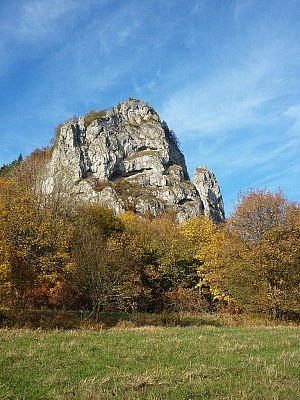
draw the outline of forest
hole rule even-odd
[[[233,314],[249,312],[267,315],[276,319],[298,319],[300,314],[300,211],[299,204],[288,201],[280,190],[274,193],[262,188],[240,195],[232,215],[222,224],[215,225],[202,215],[179,225],[171,212],[155,218],[151,215],[142,218],[129,211],[117,216],[110,210],[95,204],[76,204],[58,193],[44,196],[37,188],[38,171],[49,155],[50,148],[34,151],[25,161],[20,157],[9,165],[0,168],[0,306],[2,310],[87,310],[96,321],[101,312],[123,311],[128,312],[155,312],[168,311],[213,312],[221,309]]]

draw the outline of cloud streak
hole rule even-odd
[[[97,109],[114,105],[130,96],[137,97],[151,104],[180,138],[190,171],[204,163],[217,174],[226,202],[230,202],[237,191],[258,183],[274,185],[280,179],[293,198],[298,192],[288,183],[299,179],[300,98],[299,94],[300,80],[300,5],[299,0],[275,1],[261,0],[229,0],[226,4],[217,0],[165,0],[161,2],[154,0],[128,0],[124,2],[116,0],[12,0],[0,2],[2,21],[0,28],[0,78],[3,90],[0,94],[0,116],[7,122],[0,129],[0,135],[8,140],[1,153],[7,160],[10,147],[11,154],[30,151],[30,146],[46,145],[56,125],[74,114],[83,115],[92,108]]]
[[[296,82],[286,78],[285,73],[287,55],[285,59],[281,59],[275,54],[257,56],[257,51],[253,50],[252,61],[220,72],[203,80],[199,77],[196,81],[175,91],[164,103],[162,111],[166,119],[176,126],[181,132],[194,133],[201,135],[217,134],[221,131],[231,130],[257,124],[265,124],[270,119],[274,120],[278,114],[284,112],[276,101],[284,95],[288,96],[294,94]],[[292,105],[284,114],[288,117],[296,118],[298,109]],[[295,64],[300,63],[299,55],[295,54]]]
[[[280,186],[291,200],[300,199],[299,181],[300,177],[299,165],[300,161],[300,113],[299,98],[295,94],[300,86],[298,67],[300,65],[299,46],[293,33],[282,34],[282,26],[278,26],[279,32],[265,32],[260,41],[254,40],[247,48],[246,58],[237,60],[234,64],[223,63],[223,67],[204,76],[195,72],[193,76],[197,77],[192,84],[188,83],[171,93],[163,103],[162,116],[177,133],[187,149],[185,153],[191,159],[190,172],[200,164],[205,164],[216,173],[224,195],[226,208],[228,214],[234,201],[236,193],[240,190],[246,191],[258,187],[266,186],[272,190],[277,190]],[[240,10],[238,19],[242,19],[247,12],[247,8]],[[189,142],[198,143],[197,147],[189,146]],[[238,47],[236,53],[245,54]]]

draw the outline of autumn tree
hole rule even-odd
[[[133,293],[135,306],[135,309],[151,311],[155,308],[154,301],[158,302],[158,295],[156,291],[156,286],[159,275],[157,271],[157,262],[158,256],[157,237],[151,234],[150,221],[143,219],[131,212],[127,212],[120,215],[120,219],[124,227],[124,231],[116,237],[118,246],[124,249],[124,255],[131,261],[133,270],[135,274],[135,289]]]
[[[196,257],[196,245],[189,240],[182,226],[172,219],[167,216],[162,216],[149,220],[141,218],[129,212],[120,216],[124,224],[125,230],[123,234],[123,239],[127,249],[131,251],[132,257],[139,267],[138,269],[142,286],[139,301],[139,307],[144,310],[151,311],[158,311],[164,308],[181,309],[200,307],[201,297],[199,290],[195,288],[199,282],[199,278],[198,271],[199,263]]]
[[[21,163],[22,163],[23,159],[22,155],[20,153],[19,157],[10,163],[9,164],[5,164],[1,167],[0,168],[0,176],[8,176],[12,174],[18,167]]]
[[[101,207],[98,205],[86,205],[79,208],[75,214],[73,223],[75,228],[71,246],[72,255],[76,265],[76,272],[75,276],[78,286],[87,299],[87,306],[91,308],[92,312],[97,320],[100,311],[105,310],[134,309],[134,300],[138,284],[139,276],[135,268],[136,265],[122,234],[124,229],[122,222],[118,217],[114,216],[112,211]]]
[[[1,286],[10,301],[21,307],[28,305],[28,299],[33,291],[47,282],[48,289],[53,286],[60,276],[65,274],[71,263],[68,250],[68,230],[66,221],[59,218],[54,218],[47,208],[40,209],[34,193],[29,186],[10,178],[0,180],[0,254]]]
[[[231,296],[244,306],[256,311],[267,311],[277,318],[299,311],[300,263],[299,265],[300,252],[299,205],[288,202],[280,191],[273,193],[266,190],[258,190],[240,195],[238,204],[227,224],[220,250],[219,258],[213,270],[215,281]]]
[[[182,224],[181,229],[188,244],[187,245],[197,267],[197,271],[198,281],[196,287],[199,293],[199,297],[206,301],[206,307],[212,310],[225,300],[226,302],[228,297],[225,292],[222,291],[213,277],[212,268],[219,256],[219,252],[220,244],[222,241],[221,226],[215,225],[210,218],[203,216],[196,216]]]
[[[160,285],[164,291],[165,305],[176,310],[195,310],[204,305],[196,287],[199,282],[198,269],[199,263],[195,256],[194,246],[185,233],[184,226],[168,218],[160,217],[151,222],[153,234],[159,238],[160,254],[158,261],[158,270],[160,274]]]

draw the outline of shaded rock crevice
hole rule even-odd
[[[175,212],[179,221],[183,221],[200,214],[205,214],[215,222],[224,221],[224,210],[222,197],[214,174],[205,168],[199,168],[195,171],[194,182],[190,182],[184,156],[180,150],[176,136],[160,118],[156,111],[146,103],[132,98],[106,111],[95,113],[95,119],[91,121],[91,113],[87,124],[84,117],[74,118],[61,125],[60,134],[53,150],[51,159],[43,172],[44,180],[42,187],[45,193],[52,193],[59,190],[81,202],[97,202],[112,209],[117,213],[124,212],[130,203],[130,208],[142,215],[149,212],[155,216],[168,211]],[[122,195],[113,186],[119,182],[122,189]]]

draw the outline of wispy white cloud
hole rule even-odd
[[[42,1],[37,0],[23,4],[21,8],[21,12],[19,16],[19,22],[14,31],[15,35],[19,37],[22,41],[39,41],[53,32],[55,26],[58,20],[63,17],[68,17],[67,13],[71,13],[74,9],[78,7],[78,1],[77,3],[71,0],[60,1],[56,0],[48,1]]]
[[[214,76],[209,76],[203,82],[200,75],[193,83],[181,88],[173,93],[164,103],[162,112],[166,119],[182,133],[202,135],[208,135],[217,134],[238,128],[249,126],[253,124],[265,124],[270,117],[273,121],[276,116],[276,100],[282,96],[294,93],[294,83],[291,79],[286,77],[284,68],[287,60],[278,59],[275,54],[260,54],[254,49],[251,62],[244,64],[220,71]],[[292,108],[286,112],[286,116],[295,117],[296,108]],[[296,55],[298,62],[300,57]],[[269,109],[271,113],[267,114]]]
[[[204,0],[196,0],[192,7],[191,14],[194,16],[198,16],[200,15],[204,12],[205,8],[205,4]]]
[[[91,108],[107,107],[133,95],[152,104],[171,128],[175,130],[182,143],[190,170],[204,163],[216,173],[225,193],[225,185],[229,187],[228,192],[257,183],[286,180],[284,171],[295,179],[299,172],[296,168],[299,151],[300,107],[299,96],[300,78],[299,73],[300,57],[299,44],[300,20],[297,16],[299,0],[275,1],[271,3],[266,0],[229,0],[225,3],[218,0],[165,0],[161,2],[156,0],[12,0],[0,2],[1,25],[0,30],[0,79],[9,81],[1,108],[6,121],[5,129],[14,137],[19,138],[26,150],[30,147],[21,137],[28,130],[32,146],[46,144],[56,125],[74,114],[83,114]],[[24,114],[28,115],[28,120],[22,120]]]
[[[248,12],[249,8],[253,5],[253,1],[251,0],[235,0],[234,9],[234,13],[233,11],[234,16],[234,20],[237,20],[242,17]]]
[[[3,61],[0,67],[0,72],[4,73],[13,64],[40,54],[41,50],[50,48],[54,45],[61,46],[65,40],[70,38],[70,32],[76,33],[76,25],[82,23],[89,14],[92,7],[104,5],[114,0],[87,0],[83,2],[76,0],[19,0],[18,2],[13,0],[0,6],[0,12],[3,16],[0,28],[0,56]]]
[[[1,43],[5,45],[11,44],[16,45],[18,42],[24,44],[26,43],[31,44],[38,41],[44,41],[47,35],[50,41],[53,32],[56,37],[57,29],[60,30],[64,27],[62,23],[60,27],[56,25],[57,21],[71,11],[76,7],[76,2],[71,0],[63,1],[54,0],[50,1],[49,0],[41,1],[35,0],[27,1],[21,0],[18,8],[14,2],[12,2],[11,8],[6,10],[10,17],[3,21],[0,28],[1,34]]]
[[[292,106],[290,106],[285,112],[284,110],[283,115],[293,121],[292,123],[291,130],[300,136],[300,104],[296,104]]]
[[[299,70],[300,60],[299,43],[296,39],[295,31],[282,29],[286,25],[280,22],[272,30],[268,23],[264,29],[260,26],[257,32],[247,38],[246,44],[239,42],[237,48],[229,47],[226,55],[232,62],[221,60],[220,67],[201,76],[201,65],[198,72],[194,70],[189,82],[182,80],[177,82],[177,87],[164,101],[161,112],[163,117],[176,132],[184,144],[186,157],[189,161],[190,172],[199,165],[205,164],[216,173],[224,193],[227,208],[234,199],[234,192],[267,185],[271,190],[276,190],[280,185],[290,198],[295,199],[300,193],[296,186],[300,178],[299,164],[300,144],[300,108],[298,95],[300,83]],[[239,18],[245,17],[252,2],[240,10]]]
[[[268,173],[260,175],[260,178],[251,180],[248,184],[247,189],[262,187],[266,187],[273,191],[275,191],[279,189],[283,190],[283,193],[288,196],[291,201],[299,202],[300,196],[299,178],[300,174],[300,166],[298,161],[287,164],[285,168],[274,168],[273,170],[269,170]]]

